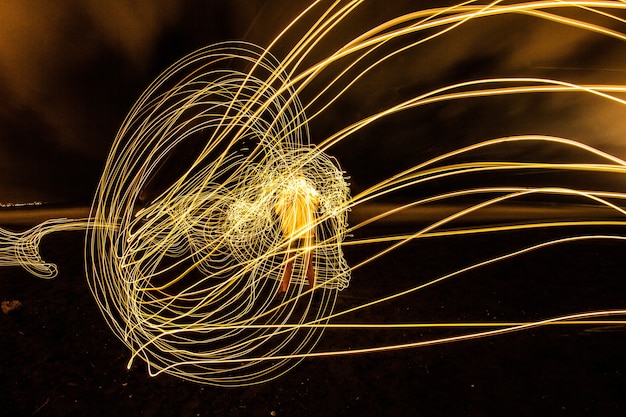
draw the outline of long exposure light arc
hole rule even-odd
[[[625,193],[610,187],[626,173],[626,161],[580,141],[557,136],[530,134],[487,139],[415,164],[351,196],[348,177],[332,154],[336,146],[349,139],[358,145],[358,137],[369,126],[399,113],[426,111],[431,104],[517,95],[579,94],[621,107],[626,85],[586,84],[536,77],[501,77],[465,81],[424,92],[342,126],[326,137],[315,138],[308,124],[333,109],[331,105],[350,93],[361,78],[382,68],[385,61],[398,54],[409,54],[445,33],[462,30],[467,22],[517,13],[625,42],[626,36],[621,29],[626,3],[619,1],[550,1],[507,4],[497,0],[485,5],[470,1],[450,7],[416,11],[371,28],[332,51],[322,61],[308,63],[319,47],[365,1],[336,1],[323,11],[323,2],[314,2],[265,48],[246,42],[226,42],[206,47],[179,60],[154,81],[140,97],[120,127],[97,188],[89,220],[50,220],[27,232],[16,233],[0,229],[0,266],[22,266],[40,278],[53,278],[57,267],[42,261],[37,248],[42,236],[56,231],[87,230],[85,266],[89,286],[111,330],[131,351],[129,366],[139,357],[147,364],[150,375],[166,373],[197,382],[223,386],[239,386],[265,382],[284,374],[304,358],[367,353],[448,343],[550,325],[626,324],[626,309],[569,313],[532,321],[431,323],[346,323],[333,321],[355,312],[397,299],[468,272],[551,246],[594,241],[622,242],[626,218]],[[362,267],[418,239],[511,232],[526,229],[566,228],[573,230],[596,226],[614,229],[615,233],[585,234],[542,241],[476,262],[414,286],[337,312],[335,303]],[[480,174],[492,178],[512,172],[587,174],[611,179],[603,189],[548,185],[477,185],[412,199],[349,226],[349,215],[370,203],[400,199],[423,186],[452,178],[464,185]],[[360,347],[349,350],[317,350],[324,329],[422,327],[426,326],[456,328],[456,335],[404,343]],[[582,205],[593,207],[603,214],[593,219],[523,219],[501,225],[458,226],[457,222],[495,206],[537,196],[575,210]],[[437,203],[449,203],[464,202],[454,213],[445,213],[428,225],[410,225],[394,236],[356,237],[359,231],[405,212]],[[316,190],[316,212],[304,226],[285,237],[284,212],[276,209],[302,178]],[[557,148],[588,162],[544,159],[541,155],[483,161],[480,151],[531,145]],[[285,41],[301,18],[319,16],[281,59],[274,57],[274,46]],[[344,256],[345,247],[386,244],[365,260],[349,265]],[[291,258],[293,270],[287,292],[278,291]],[[579,19],[556,14],[564,9],[582,12]],[[308,278],[310,253],[315,274],[313,289]],[[382,47],[405,40],[389,52]],[[598,17],[608,20],[612,27],[599,25]],[[293,236],[308,236],[292,246]]]

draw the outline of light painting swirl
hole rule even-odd
[[[22,265],[35,275],[50,279],[57,272],[53,265],[43,263],[36,248],[42,235],[56,230],[87,229],[86,272],[89,286],[110,328],[131,352],[130,364],[140,357],[153,375],[165,372],[188,380],[220,386],[239,386],[261,383],[280,376],[306,357],[345,355],[421,346],[494,335],[548,324],[581,323],[588,319],[626,316],[626,310],[618,309],[570,314],[529,322],[488,325],[485,331],[468,331],[461,322],[456,335],[397,344],[322,351],[314,350],[325,328],[392,328],[401,324],[367,324],[336,321],[357,311],[387,302],[484,266],[553,245],[596,240],[624,241],[626,193],[609,186],[626,173],[626,161],[573,139],[543,134],[515,135],[481,141],[424,161],[351,195],[347,175],[333,156],[334,147],[350,139],[358,146],[358,137],[371,124],[438,103],[518,95],[559,94],[583,95],[624,108],[625,85],[577,83],[534,77],[476,79],[438,88],[397,102],[319,139],[309,131],[309,122],[322,116],[352,91],[359,81],[399,54],[412,54],[450,31],[461,31],[469,21],[518,14],[624,41],[624,1],[559,1],[481,4],[471,1],[448,7],[414,11],[366,30],[332,50],[318,49],[364,1],[352,0],[326,6],[315,1],[266,48],[243,42],[227,42],[206,47],[181,59],[156,79],[136,102],[118,132],[96,191],[90,219],[73,221],[53,220],[22,234],[1,230],[0,266]],[[466,266],[429,281],[338,312],[336,302],[360,268],[418,239],[543,228],[613,226],[617,233],[584,234],[538,242]],[[522,217],[507,224],[459,226],[458,221],[510,202],[536,196],[574,209],[580,205],[595,208],[596,218],[530,220]],[[454,212],[442,212],[431,224],[416,226],[405,220],[402,232],[387,236],[354,237],[359,231],[435,205],[448,203]],[[425,185],[459,178],[469,184],[478,174],[493,181],[407,200]],[[513,173],[558,173],[564,184],[492,184]],[[343,249],[359,245],[385,245],[364,261],[348,266]],[[582,174],[611,179],[606,187],[578,189],[568,179]],[[273,57],[276,45],[289,39],[304,18],[313,20],[304,34],[294,37],[281,59]],[[558,151],[559,161],[518,152],[539,147]],[[504,153],[513,148],[510,159],[484,159],[483,154],[496,149]],[[363,218],[348,223],[349,212],[369,213]],[[418,316],[401,326],[421,327]],[[369,203],[386,209],[375,213],[367,212]]]

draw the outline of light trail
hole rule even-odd
[[[80,220],[50,220],[20,234],[0,228],[0,266],[19,266],[42,278],[56,277],[56,267],[42,260],[37,249],[42,236],[61,230],[87,230],[85,267],[89,286],[110,328],[131,352],[129,366],[138,358],[146,363],[151,376],[164,372],[192,381],[223,386],[258,384],[279,377],[305,358],[356,354],[435,345],[554,325],[625,325],[626,310],[620,309],[576,313],[534,321],[431,323],[345,323],[335,321],[354,312],[403,297],[462,274],[555,245],[582,242],[610,241],[620,245],[626,238],[626,194],[614,185],[624,181],[626,161],[571,138],[534,134],[489,139],[419,162],[351,197],[347,175],[331,154],[337,145],[349,139],[355,143],[368,126],[401,113],[424,111],[432,104],[511,96],[544,95],[580,95],[621,108],[626,85],[596,83],[579,85],[567,81],[535,77],[487,78],[459,83],[427,91],[344,125],[328,136],[312,140],[308,121],[319,118],[357,85],[357,81],[381,68],[391,57],[412,53],[445,34],[464,30],[466,23],[515,13],[626,42],[623,1],[542,1],[507,4],[497,0],[486,4],[470,1],[451,7],[416,11],[367,29],[311,64],[324,40],[340,29],[343,22],[367,1],[336,1],[325,9],[318,1],[299,16],[266,49],[246,42],[228,42],[208,46],[183,58],[158,77],[138,99],[120,128],[109,155],[88,218]],[[566,228],[573,231],[600,226],[603,231],[541,241],[462,267],[441,276],[343,310],[336,310],[337,298],[360,268],[418,239],[509,232],[528,229]],[[393,329],[426,327],[457,328],[459,334],[442,338],[345,350],[316,350],[324,329]],[[470,185],[479,174],[497,180],[513,173],[595,177],[606,180],[603,189],[549,185],[472,185],[391,204],[436,182],[453,180]],[[558,205],[560,213],[571,213],[566,220],[538,216],[515,218],[506,224],[458,225],[510,203],[538,197]],[[538,154],[490,160],[481,157],[485,150],[523,150],[527,147],[558,149],[562,158],[547,160]],[[392,236],[354,237],[358,232],[404,214],[403,231]],[[281,60],[272,56],[275,45],[288,39],[302,19],[315,16],[309,30],[296,40]],[[365,260],[349,266],[344,257],[344,247],[376,244],[387,245]],[[426,225],[411,224],[416,212],[435,204],[459,208],[450,212],[429,211],[432,217]],[[349,211],[367,212],[368,205],[388,208],[348,226]],[[311,255],[315,277],[313,289],[304,288],[309,279]],[[286,204],[290,195],[304,192],[308,197]],[[558,15],[562,10],[575,11],[577,17]],[[282,282],[285,292],[275,297]],[[299,213],[297,222],[288,214]],[[300,246],[291,244],[303,236]]]

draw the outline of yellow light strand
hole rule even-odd
[[[402,171],[351,197],[345,173],[329,154],[338,143],[354,138],[372,123],[402,112],[416,111],[431,103],[528,94],[579,94],[617,106],[625,106],[626,85],[582,84],[537,77],[491,78],[467,81],[425,92],[346,125],[312,145],[306,116],[317,118],[357,85],[357,81],[379,69],[393,56],[410,53],[445,34],[464,30],[467,23],[514,13],[623,41],[623,1],[542,1],[505,4],[499,0],[482,5],[469,1],[448,7],[416,11],[369,28],[310,65],[322,42],[331,37],[354,11],[366,6],[365,1],[335,1],[323,11],[321,2],[313,2],[264,49],[246,42],[226,42],[200,49],[175,63],[152,83],[133,106],[119,130],[99,182],[89,219],[52,219],[22,233],[0,229],[0,266],[21,266],[41,279],[57,276],[56,266],[42,261],[38,248],[41,238],[56,231],[87,230],[85,267],[90,288],[111,330],[130,350],[129,367],[137,358],[146,362],[150,376],[165,372],[187,380],[216,385],[237,386],[266,382],[283,374],[305,358],[366,353],[428,346],[502,334],[544,326],[624,326],[626,321],[604,317],[626,316],[626,310],[619,309],[572,314],[536,321],[429,323],[335,323],[349,314],[403,297],[473,270],[549,247],[584,241],[626,242],[626,192],[608,189],[579,189],[566,186],[501,186],[465,188],[399,203],[348,228],[348,212],[442,179],[464,179],[480,173],[495,176],[513,172],[581,173],[624,179],[626,161],[573,139],[542,135],[523,135],[487,140],[446,153]],[[469,265],[401,291],[339,311],[335,310],[338,293],[348,287],[353,272],[406,244],[425,238],[552,228],[597,228],[611,228],[615,233],[590,233],[538,242]],[[408,343],[325,351],[315,349],[324,329],[453,328],[460,334]],[[521,219],[504,225],[456,226],[462,220],[531,196],[541,196],[573,211],[573,220]],[[451,213],[444,213],[427,224],[392,236],[355,237],[351,234],[413,210],[461,199],[470,201]],[[479,151],[528,145],[558,147],[589,162],[550,161],[480,160]],[[299,22],[317,13],[318,17],[280,60],[271,54],[279,42],[285,42]],[[389,243],[365,260],[350,266],[344,258],[343,247]],[[573,10],[588,13],[577,19],[556,14],[558,10]],[[293,269],[285,293],[278,292],[288,267]],[[595,208],[593,220],[586,218],[582,205]],[[290,196],[305,191],[306,196],[289,206]],[[611,20],[611,28],[592,21],[591,17]],[[380,52],[393,42],[405,41],[390,51]],[[306,288],[312,268],[315,276],[313,288]],[[324,85],[315,84],[323,75],[330,78]]]

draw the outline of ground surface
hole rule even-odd
[[[74,233],[47,237],[43,243],[44,258],[58,263],[61,273],[57,280],[40,281],[18,268],[0,268],[0,299],[22,301],[22,309],[0,316],[0,415],[17,416],[398,416],[592,415],[613,416],[626,414],[626,329],[622,326],[571,326],[545,327],[502,336],[408,350],[356,356],[306,360],[288,374],[267,384],[245,388],[227,389],[198,385],[167,376],[149,377],[141,363],[126,371],[128,352],[106,326],[89,291],[83,274],[82,235]],[[568,313],[626,306],[624,276],[623,243],[569,244],[470,273],[404,298],[359,313],[350,319],[366,322],[432,322],[486,320],[532,320]],[[354,272],[351,287],[339,295],[338,308],[346,308],[456,269],[472,261],[522,245],[536,237],[536,232],[487,239],[475,237],[422,241]],[[411,332],[399,329],[383,331],[328,331],[319,346],[320,350],[396,343],[448,334],[424,330]],[[372,248],[346,249],[351,265],[365,257]]]

